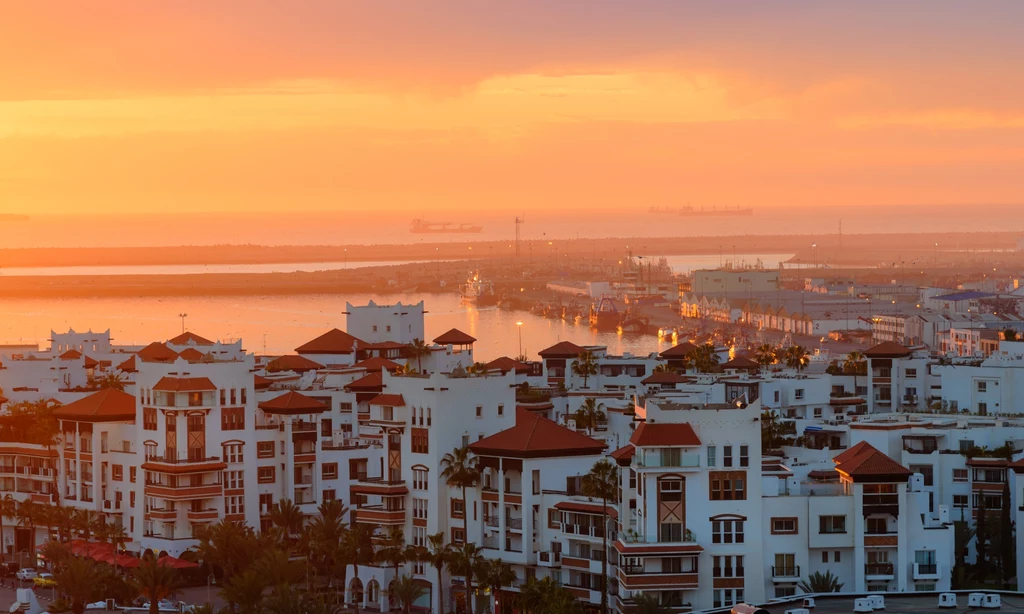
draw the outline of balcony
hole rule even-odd
[[[505,527],[514,531],[522,531],[522,518],[516,518],[506,517],[505,522]]]
[[[800,578],[800,566],[772,566],[772,577],[773,581],[786,581]]]
[[[914,563],[913,568],[913,576],[915,580],[937,580],[941,578],[938,572],[938,567],[936,563],[926,564]]]
[[[216,521],[219,517],[219,512],[215,509],[190,510],[187,511],[187,519],[191,522],[209,522]]]
[[[666,455],[652,454],[644,456],[634,456],[634,466],[641,468],[660,468],[683,469],[700,469],[700,453],[688,453],[678,455]]]
[[[544,567],[561,567],[561,553],[552,551],[543,551],[538,553],[538,565]]]
[[[366,524],[393,525],[404,525],[406,520],[406,510],[402,509],[398,510],[389,510],[380,505],[376,506],[366,506],[360,507],[353,511],[356,515],[356,522]]]
[[[562,557],[561,561],[563,566],[567,568],[571,568],[580,570],[589,571],[590,567],[590,559],[578,557],[572,557],[567,555]]]
[[[865,564],[865,578],[868,580],[890,580],[894,578],[894,565],[890,562],[882,562],[880,563],[869,563]]]
[[[698,573],[694,567],[692,571],[678,572],[645,571],[642,566],[622,566],[617,570],[618,579],[623,589],[632,590],[692,590],[698,588]]]
[[[162,454],[148,454],[142,466],[143,470],[166,473],[193,473],[211,471],[219,471],[226,468],[226,464],[218,457],[207,457],[203,454],[197,453],[178,455],[172,452]]]
[[[147,514],[148,518],[152,520],[171,521],[175,521],[177,518],[177,509],[154,509],[149,510]]]
[[[561,531],[566,534],[599,539],[603,539],[605,535],[605,531],[600,525],[583,525],[561,524]],[[612,530],[609,535],[609,540],[614,541],[617,535],[616,531]]]
[[[615,549],[623,556],[644,556],[650,553],[656,553],[668,555],[673,554],[694,554],[703,552],[703,547],[698,544],[694,532],[687,528],[681,535],[664,536],[661,540],[657,535],[650,536],[637,534],[633,532],[627,533],[619,533]]]
[[[219,483],[198,485],[194,486],[189,484],[175,485],[147,481],[144,490],[145,496],[159,498],[172,501],[184,501],[213,498],[223,496],[223,485]]]
[[[386,496],[396,496],[408,494],[408,488],[404,480],[399,479],[395,480],[389,480],[382,477],[360,477],[356,479],[356,483],[350,487],[352,493],[359,494]]]
[[[500,518],[497,516],[485,516],[484,520],[485,526],[492,528],[498,528],[500,523]]]

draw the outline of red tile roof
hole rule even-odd
[[[160,379],[152,390],[171,392],[184,392],[213,391],[217,390],[216,386],[206,377],[189,377],[181,378],[166,376]]]
[[[385,369],[392,373],[401,367],[399,363],[380,357],[372,357],[358,362],[352,365],[353,368],[362,368],[369,372],[380,372]]]
[[[97,367],[100,363],[96,360],[86,355],[84,358],[84,367],[88,369]]]
[[[275,381],[257,374],[254,374],[254,388],[258,390],[265,389],[269,388]]]
[[[299,355],[285,355],[270,361],[266,366],[266,372],[273,372],[288,371],[303,372],[322,369],[325,366]]]
[[[369,401],[369,405],[374,405],[400,407],[405,406],[405,402],[403,396],[400,394],[379,394]]]
[[[383,380],[381,371],[369,374],[346,385],[345,389],[349,391],[358,392],[380,392],[383,387]]]
[[[641,381],[642,384],[669,384],[684,383],[690,381],[690,379],[676,372],[670,371],[662,371],[653,373]]]
[[[320,336],[294,349],[298,354],[349,354],[364,347],[367,343],[341,330],[334,328]]]
[[[837,471],[848,476],[856,482],[898,481],[906,483],[912,472],[866,442],[862,441],[834,458]]]
[[[720,365],[721,369],[759,369],[760,365],[756,362],[748,358],[740,356],[741,357],[736,357]]]
[[[307,396],[295,391],[289,391],[285,393],[267,401],[263,402],[258,405],[265,413],[288,415],[319,413],[323,412],[329,409],[327,405],[318,400]]]
[[[8,399],[6,397],[0,396],[0,404],[7,403],[8,401]]]
[[[660,353],[660,356],[664,358],[682,358],[689,355],[698,348],[690,342],[683,342]]]
[[[114,388],[107,388],[55,409],[53,413],[56,418],[61,419],[85,422],[107,422],[134,421],[136,413],[136,400],[134,396]]]
[[[84,355],[80,352],[72,349],[65,352],[59,356],[59,360],[74,360],[82,357]]]
[[[476,342],[477,339],[455,328],[452,328],[434,339],[434,343],[441,345],[470,345]]]
[[[136,357],[137,356],[133,355],[126,360],[120,363],[117,367],[118,370],[126,372],[136,372]]]
[[[635,448],[632,444],[628,444],[610,453],[610,456],[615,460],[618,465],[623,466],[629,465],[635,453]]]
[[[565,501],[554,504],[555,509],[573,512],[602,515],[602,506],[600,502],[594,503],[590,503],[571,501]],[[613,505],[608,505],[606,509],[609,517],[614,518],[618,518],[618,513]]]
[[[906,357],[912,354],[911,350],[900,344],[890,341],[886,341],[864,351],[864,356],[871,358],[893,358]]]
[[[539,352],[539,355],[543,358],[571,358],[578,357],[585,349],[568,341],[564,341]]]
[[[204,359],[205,355],[201,352],[193,347],[189,347],[181,351],[179,354],[180,357],[191,363],[195,363],[200,362]]]
[[[162,343],[154,342],[137,352],[137,356],[144,362],[154,362],[167,363],[172,362],[178,357],[178,353],[172,350]]]
[[[470,444],[470,448],[476,455],[496,456],[516,458],[551,458],[599,454],[606,448],[606,444],[567,428],[539,415],[526,412],[517,412],[517,425]]]
[[[532,370],[530,365],[508,357],[499,357],[486,364],[487,371],[499,371],[505,373],[514,369],[516,374],[528,373]]]
[[[214,342],[188,331],[169,340],[168,343],[181,346],[190,344],[197,345],[214,345]]]
[[[630,443],[638,447],[698,446],[702,443],[689,423],[663,423],[653,424],[644,422],[638,426],[630,439]]]

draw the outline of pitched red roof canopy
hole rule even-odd
[[[658,354],[664,358],[682,358],[688,356],[698,348],[694,344],[687,342],[683,342]]]
[[[400,407],[405,406],[404,397],[400,394],[379,394],[369,401],[369,405]]]
[[[138,358],[145,362],[154,362],[167,363],[172,362],[178,357],[178,353],[168,347],[164,343],[154,342],[137,352]]]
[[[136,413],[136,400],[134,396],[114,388],[107,388],[55,409],[54,416],[59,419],[71,420],[83,422],[111,422],[134,421]]]
[[[295,349],[298,354],[350,354],[366,345],[363,341],[341,330],[335,328]]]
[[[133,355],[118,365],[117,369],[124,372],[137,372],[136,363],[136,357],[137,356]]]
[[[584,348],[568,341],[564,341],[539,352],[539,355],[543,358],[574,358],[584,351]]]
[[[190,343],[194,345],[206,345],[204,346],[214,345],[213,341],[204,338],[191,332],[187,331],[169,340],[167,342],[176,345],[189,345]]]
[[[383,387],[383,380],[381,371],[369,374],[346,385],[345,389],[351,392],[380,392]]]
[[[385,369],[390,372],[394,372],[402,366],[398,363],[379,356],[375,356],[358,362],[352,365],[353,368],[362,368],[369,372],[380,372]]]
[[[434,343],[441,345],[470,345],[476,342],[477,339],[455,328],[452,328],[434,339]]]
[[[292,415],[316,413],[320,413],[327,410],[328,406],[320,401],[307,396],[295,391],[289,391],[284,394],[259,404],[259,408],[266,413],[285,415]]]
[[[890,341],[885,341],[865,351],[864,356],[871,358],[898,358],[910,356],[912,353],[910,349],[900,344]]]
[[[499,357],[486,364],[487,371],[500,371],[502,374],[512,370],[517,374],[530,373],[531,367],[525,363],[519,361],[508,357]]]
[[[593,455],[599,454],[606,448],[605,444],[540,416],[526,412],[517,412],[517,425],[471,444],[470,449],[477,455],[517,458],[550,458]]]
[[[82,357],[83,355],[82,353],[76,350],[72,349],[65,352],[59,356],[59,360],[74,360]]]
[[[655,447],[690,446],[701,446],[701,441],[689,423],[666,423],[650,424],[645,422],[639,425],[629,440],[634,446]]]
[[[274,359],[267,363],[266,368],[267,372],[294,371],[300,373],[324,368],[324,366],[300,355],[286,355]]]
[[[866,442],[862,441],[834,458],[837,471],[849,477],[855,482],[906,482],[912,474],[912,472]]]
[[[152,390],[158,391],[173,392],[188,392],[211,391],[218,390],[208,377],[191,377],[181,378],[166,376],[160,379]]]

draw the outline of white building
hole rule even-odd
[[[414,339],[425,341],[424,326],[424,301],[414,304],[403,304],[399,302],[393,305],[378,305],[372,300],[366,305],[360,307],[346,302],[346,331],[351,335],[366,342],[375,343],[390,341],[405,344],[412,343]]]

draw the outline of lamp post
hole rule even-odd
[[[185,319],[187,318],[188,314],[183,312],[178,314],[178,317],[181,318],[181,331],[183,335],[185,331]]]
[[[516,322],[517,327],[518,331],[519,345],[519,353],[517,359],[523,355],[522,344],[522,327],[524,323],[521,320]]]
[[[207,600],[206,604],[208,607],[211,606],[211,583],[216,581],[213,574],[209,574],[207,578]]]

